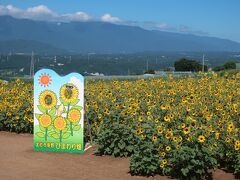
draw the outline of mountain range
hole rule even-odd
[[[148,51],[152,51],[156,52],[160,51],[177,52],[175,51],[196,52],[219,51],[234,52],[240,52],[240,43],[229,40],[214,37],[202,36],[153,30],[148,30],[134,26],[120,25],[103,22],[51,22],[37,21],[26,19],[19,19],[8,16],[0,16],[0,52],[24,52],[28,53],[34,51],[37,53],[87,53],[91,52],[100,53],[131,53]]]

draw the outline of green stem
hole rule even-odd
[[[67,110],[67,114],[66,118],[68,119],[68,115],[70,107],[70,103],[69,102]]]
[[[62,130],[60,130],[60,144],[62,141]]]
[[[70,124],[71,136],[73,136],[73,131],[72,122],[70,122]]]
[[[45,128],[45,141],[47,141],[47,138],[48,128]]]
[[[70,126],[71,136],[73,136],[73,133],[72,122],[70,122]],[[66,117],[68,121],[68,115],[70,107],[70,103],[68,105],[67,112],[67,116]]]

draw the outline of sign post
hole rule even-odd
[[[84,133],[83,135],[84,127],[84,80],[83,76],[77,73],[71,73],[66,76],[62,77],[60,76],[52,70],[48,69],[42,69],[35,74],[34,79],[34,150],[39,151],[71,152],[72,153],[84,153]]]

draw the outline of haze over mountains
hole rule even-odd
[[[148,51],[167,51],[169,52],[184,51],[195,52],[217,51],[240,52],[240,43],[229,40],[211,37],[201,36],[160,31],[143,29],[139,27],[120,25],[103,22],[72,22],[66,23],[50,22],[36,21],[25,19],[17,19],[10,16],[0,16],[0,53],[15,52],[24,52],[28,53],[34,51],[37,53],[55,53],[59,54],[68,52],[73,53],[86,53],[90,52],[101,53],[130,53]]]

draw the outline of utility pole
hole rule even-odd
[[[30,77],[33,77],[34,75],[34,54],[32,51],[31,59],[30,72]]]
[[[148,65],[149,67],[148,63],[148,59],[147,58],[146,70],[147,72],[148,70]]]
[[[94,55],[96,53],[92,52],[91,54],[91,52],[86,55],[88,55],[87,59],[88,57],[88,67],[90,64],[90,55]]]
[[[205,59],[205,55],[203,53],[202,64],[202,72],[204,72],[204,65]]]

